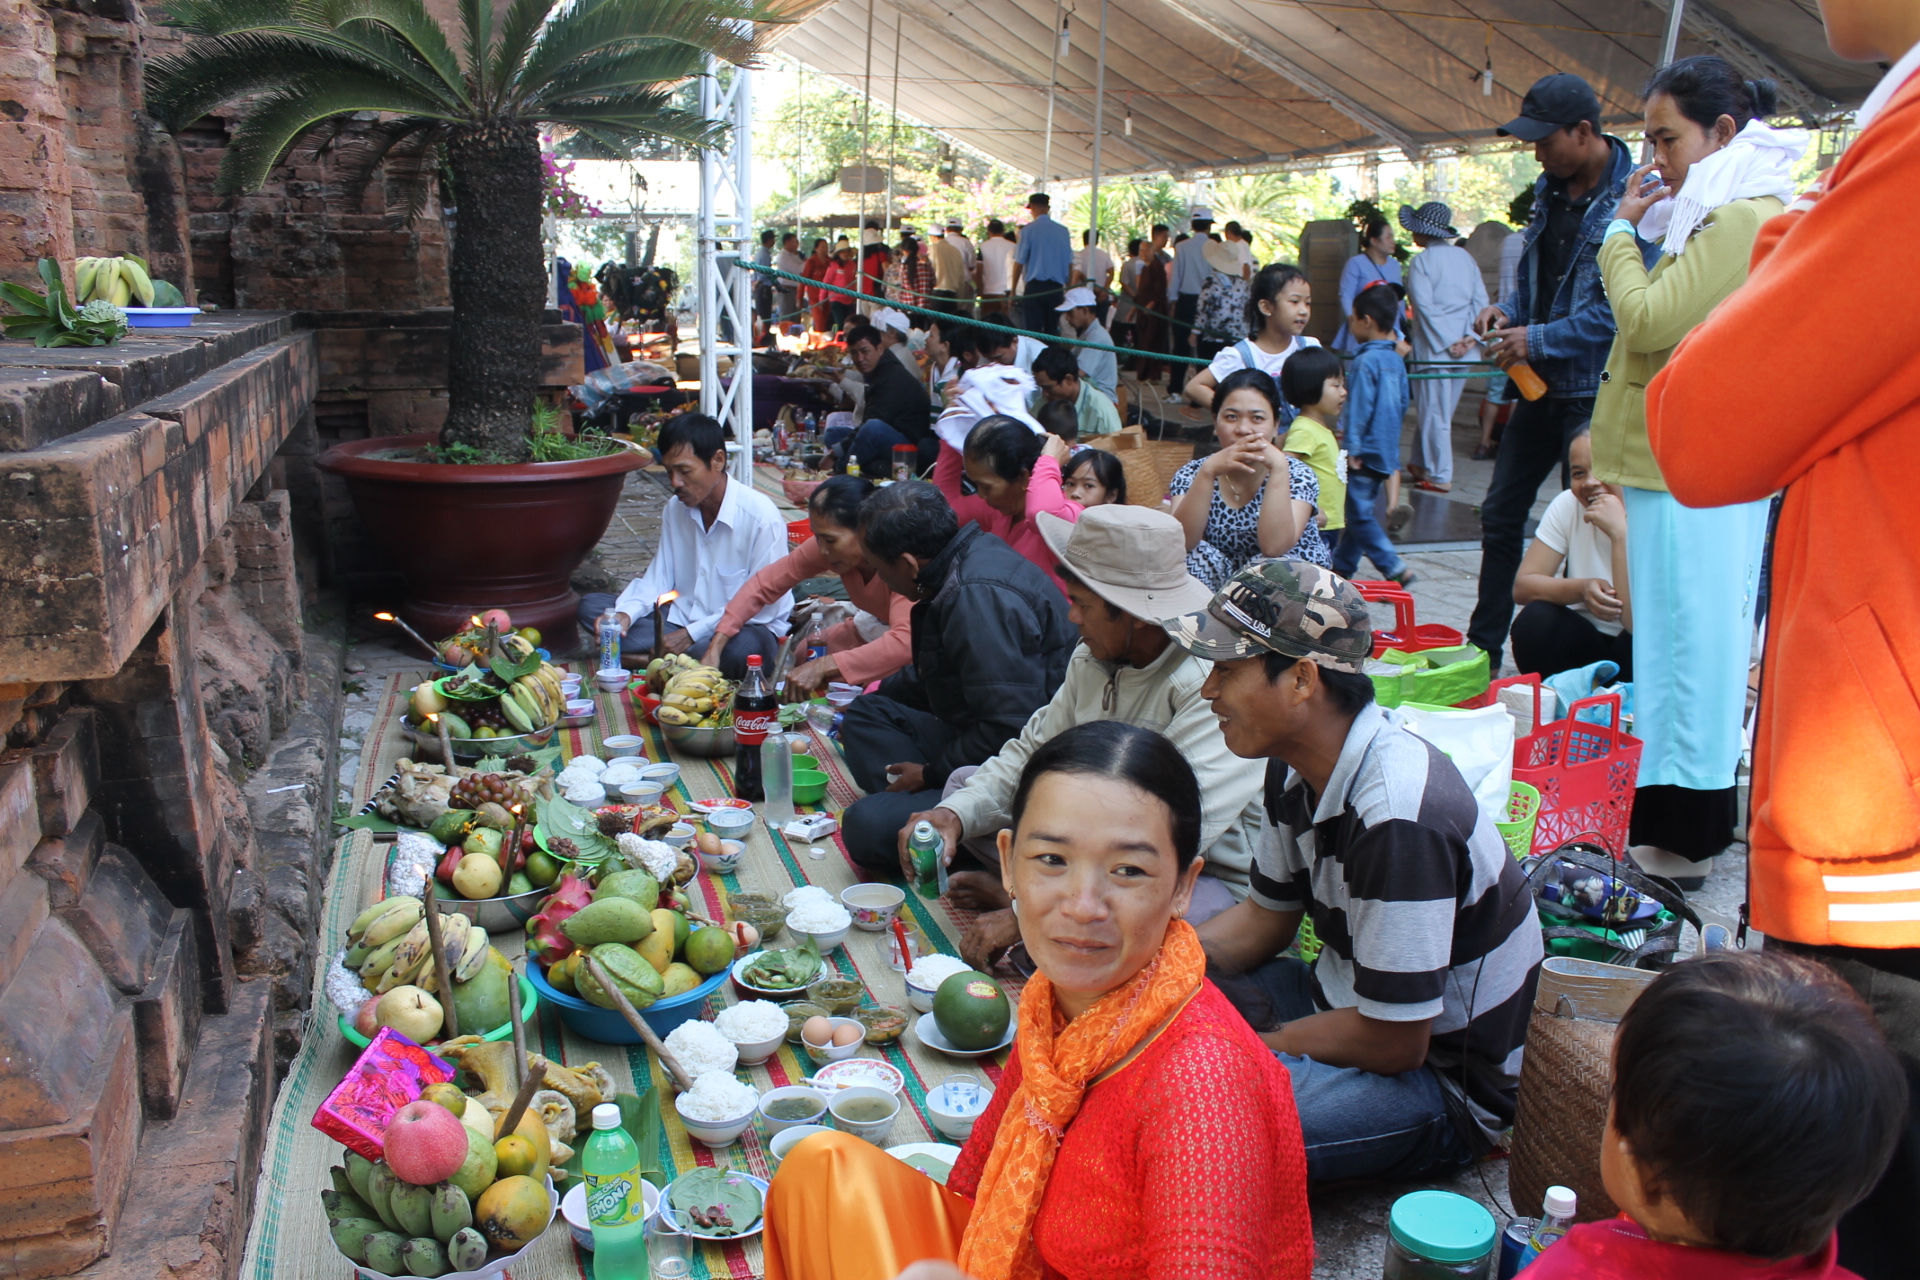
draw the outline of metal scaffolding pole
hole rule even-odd
[[[727,68],[719,59],[711,59],[699,86],[701,115],[730,125],[731,139],[728,149],[700,151],[700,194],[696,235],[699,341],[700,409],[726,427],[738,448],[730,461],[735,480],[751,486],[753,462],[752,433],[751,303],[752,273],[736,265],[751,254],[752,73],[744,68]],[[732,357],[731,376],[722,384],[718,362],[722,356]],[[721,71],[731,69],[731,81],[723,84]]]
[[[1051,157],[1057,89],[1057,75],[1061,49],[1063,25],[1064,0],[1057,0],[1053,26],[1053,48],[1050,68],[1042,171],[1038,176],[1037,189],[1043,193],[1048,190],[1051,167]]]
[[[1106,60],[1109,0],[1101,0],[1100,18],[1097,51],[1094,120],[1094,134],[1092,148],[1091,173],[1089,246],[1098,245],[1100,240],[1100,184],[1104,130],[1104,83]],[[1093,258],[1090,251],[1086,256],[1090,277]]]

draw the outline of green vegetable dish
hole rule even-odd
[[[760,1190],[747,1177],[732,1170],[716,1168],[699,1168],[682,1175],[671,1184],[667,1197],[678,1226],[690,1233],[707,1236],[737,1236],[750,1231],[759,1223],[763,1204]]]
[[[809,935],[805,937],[801,946],[790,950],[761,952],[741,973],[746,984],[765,990],[796,990],[804,988],[819,974],[823,963],[815,940]]]

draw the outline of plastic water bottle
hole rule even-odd
[[[795,815],[793,800],[793,752],[784,734],[770,734],[760,745],[762,784],[764,792],[763,817],[770,826],[779,827],[792,820]]]
[[[599,651],[599,669],[611,671],[621,669],[621,646],[624,636],[617,612],[610,607],[601,615],[596,627]]]
[[[821,610],[816,609],[804,635],[804,646],[808,660],[820,659],[828,656],[827,631]]]
[[[943,841],[930,823],[924,820],[916,824],[909,840],[909,850],[913,857],[917,886],[923,898],[934,899],[944,895],[948,886],[948,873],[942,857]]]
[[[596,1104],[592,1116],[594,1129],[582,1153],[588,1213],[594,1241],[594,1271],[599,1280],[642,1280],[648,1273],[644,1197],[639,1169],[639,1147],[621,1126],[621,1112],[617,1103]]]
[[[1577,1208],[1577,1194],[1565,1186],[1553,1185],[1548,1188],[1543,1199],[1542,1214],[1529,1236],[1527,1245],[1520,1258],[1519,1269],[1524,1270],[1545,1250],[1565,1236],[1570,1227]]]

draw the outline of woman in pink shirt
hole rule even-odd
[[[982,417],[966,437],[964,458],[943,440],[932,472],[933,483],[943,492],[962,524],[970,521],[1001,538],[1064,587],[1056,573],[1057,556],[1047,546],[1034,522],[1034,515],[1045,510],[1071,523],[1084,509],[1063,493],[1061,464],[1070,454],[1065,441],[1050,433],[1036,434],[1030,426],[1007,415]],[[976,490],[972,496],[962,493],[962,475]]]
[[[762,608],[801,582],[831,572],[839,574],[850,601],[865,613],[886,621],[889,629],[878,639],[865,641],[851,620],[827,630],[828,656],[797,664],[786,675],[790,686],[812,695],[823,691],[830,680],[863,686],[900,670],[911,660],[911,601],[892,593],[867,565],[858,534],[860,504],[875,490],[871,482],[858,477],[836,476],[821,483],[809,497],[808,518],[814,536],[789,554],[750,577],[726,608],[705,659],[716,667],[721,648]]]

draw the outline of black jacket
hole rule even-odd
[[[932,437],[930,396],[927,391],[907,370],[898,358],[886,350],[882,355],[873,373],[864,376],[866,387],[864,409],[867,418],[883,421],[916,444]]]
[[[970,523],[922,571],[919,580],[924,596],[912,609],[912,665],[881,683],[878,693],[933,714],[960,732],[926,767],[924,787],[941,787],[954,768],[982,764],[1020,733],[1033,712],[1048,702],[1060,686],[1079,634],[1068,618],[1069,602],[1053,580],[1004,541]]]

